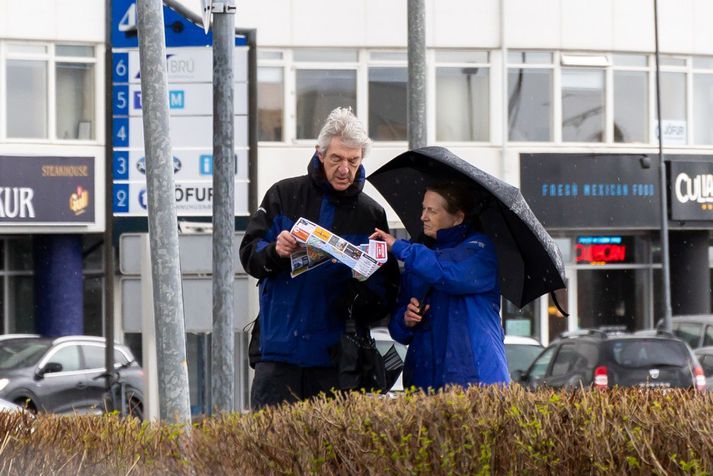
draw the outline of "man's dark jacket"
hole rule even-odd
[[[383,208],[362,192],[365,176],[364,169],[360,165],[355,181],[347,190],[340,192],[334,190],[325,178],[321,162],[315,153],[310,162],[307,175],[279,181],[268,190],[261,205],[251,218],[240,248],[240,256],[243,267],[252,276],[259,279],[259,298],[260,348],[262,361],[288,362],[303,367],[334,366],[330,351],[338,342],[343,331],[348,306],[352,306],[354,317],[359,321],[376,321],[386,316],[393,306],[399,279],[397,261],[392,257],[365,282],[356,282],[348,266],[330,261],[294,278],[290,277],[290,259],[279,257],[275,249],[277,235],[284,230],[290,230],[298,218],[305,217],[356,245],[366,243],[375,226],[386,231],[388,226]]]

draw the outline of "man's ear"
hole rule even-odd
[[[319,149],[319,146],[317,145],[316,144],[315,149],[316,153],[321,163],[324,163],[324,158],[322,154]]]

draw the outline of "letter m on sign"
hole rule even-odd
[[[185,105],[185,101],[184,99],[185,95],[183,90],[173,90],[169,92],[169,99],[170,109],[184,109]]]

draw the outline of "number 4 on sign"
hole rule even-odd
[[[126,32],[133,31],[137,30],[136,4],[137,3],[132,3],[126,11],[121,19],[118,24],[118,30],[121,32]]]

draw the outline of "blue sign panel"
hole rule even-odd
[[[129,69],[129,64],[128,53],[114,53],[112,57],[112,79],[113,83],[128,83],[129,81],[128,73]]]
[[[113,151],[113,180],[128,180],[129,176],[129,151]]]
[[[113,130],[113,143],[115,147],[128,147],[129,143],[129,123],[128,118],[124,117],[125,118],[114,118],[112,130]]]
[[[184,46],[199,46],[212,45],[212,32],[205,34],[203,27],[190,21],[177,12],[164,5],[164,19],[167,47]],[[112,5],[112,26],[111,39],[113,48],[138,48],[137,24],[137,11],[136,0],[113,0]],[[248,43],[244,37],[236,37],[235,46],[243,46]]]
[[[112,93],[113,100],[112,109],[112,114],[115,116],[121,115],[126,116],[129,112],[129,90],[128,85],[114,85]]]
[[[113,184],[113,213],[128,213],[129,209],[129,184]]]

